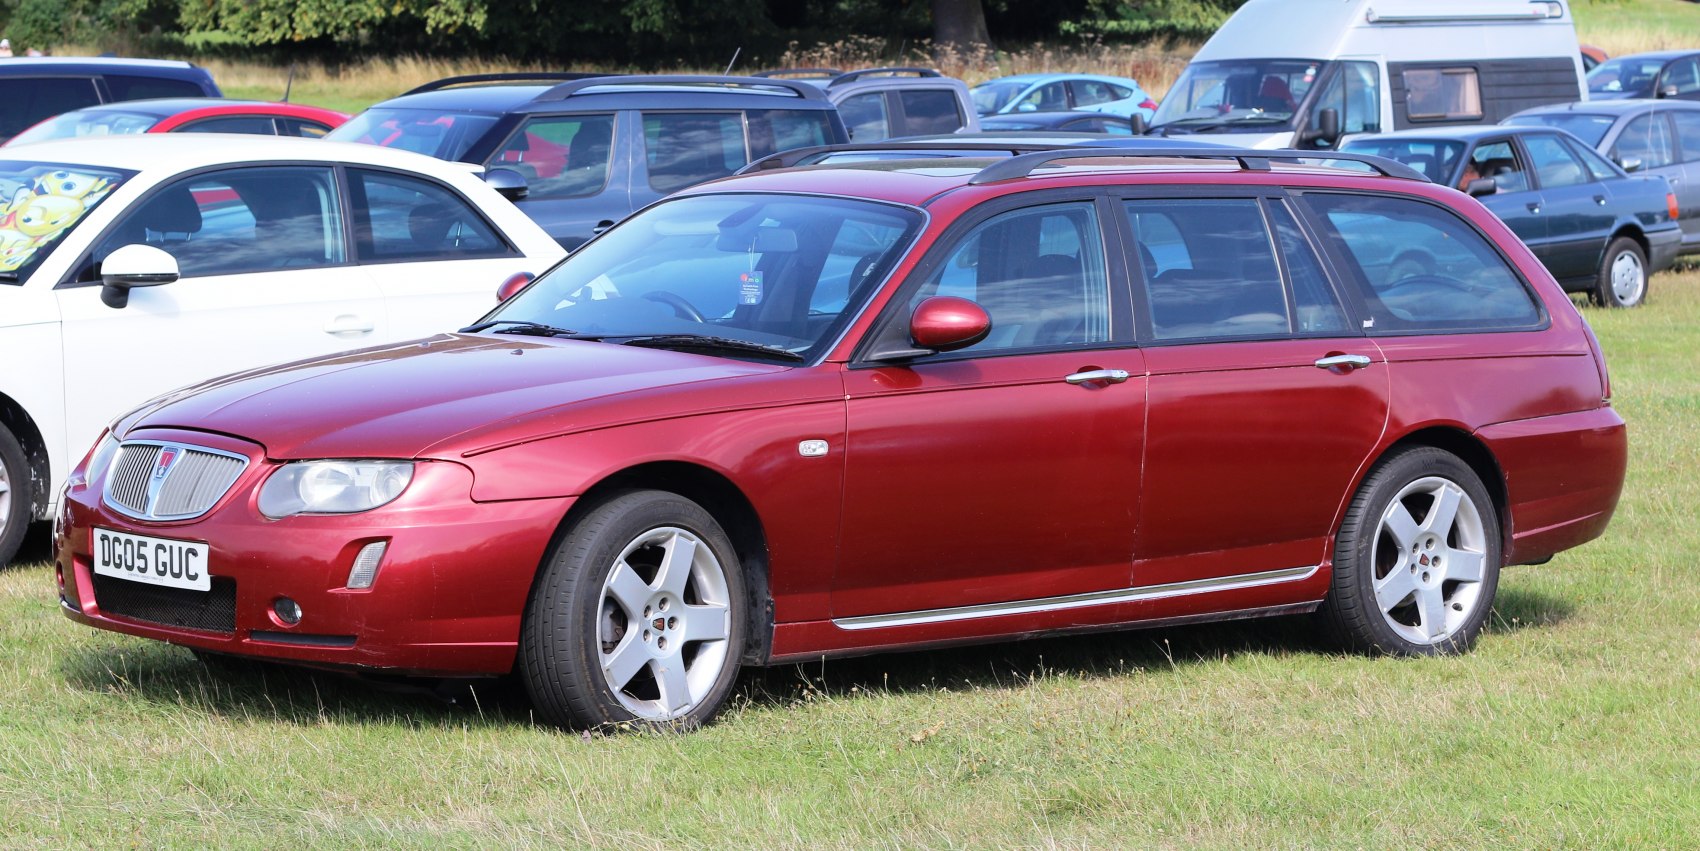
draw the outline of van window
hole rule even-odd
[[[561,116],[543,116],[530,119],[486,164],[488,168],[504,168],[516,171],[528,180],[530,198],[539,199],[583,197],[598,194],[607,183],[614,136],[614,116],[609,114],[576,114]]]
[[[1333,75],[1312,110],[1309,125],[1311,129],[1320,129],[1321,110],[1331,108],[1337,110],[1343,134],[1376,133],[1381,131],[1380,114],[1379,70],[1375,63],[1358,61],[1339,62],[1338,71]]]
[[[1480,119],[1483,115],[1478,75],[1474,68],[1411,68],[1401,72],[1406,94],[1406,115],[1412,120],[1449,120]]]
[[[1528,328],[1539,324],[1541,316],[1532,296],[1507,262],[1474,228],[1447,209],[1414,199],[1380,196],[1307,193],[1302,199],[1331,228],[1325,234],[1347,265],[1348,276],[1357,284],[1370,317],[1365,324],[1366,332],[1376,334],[1461,330],[1504,330]]]
[[[1143,200],[1128,201],[1124,207],[1131,223],[1141,266],[1145,269],[1151,324],[1155,339],[1163,341],[1222,338],[1285,336],[1291,332],[1287,295],[1263,213],[1256,199],[1181,199]]]
[[[657,191],[667,193],[733,173],[748,161],[741,117],[738,113],[648,113],[643,116],[644,135],[650,186]]]
[[[926,135],[954,133],[964,125],[955,93],[948,89],[913,89],[899,91],[898,96],[905,115],[905,125],[904,132],[908,135]]]
[[[41,78],[13,77],[0,80],[0,138],[9,138],[45,119],[64,112],[98,104],[100,99],[93,80],[88,78]]]

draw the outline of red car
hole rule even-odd
[[[233,375],[161,398],[117,420],[72,477],[54,535],[62,610],[78,623],[220,653],[338,668],[424,675],[520,675],[544,718],[566,725],[707,721],[724,702],[740,666],[1043,634],[1308,612],[1347,647],[1402,656],[1464,651],[1484,627],[1502,566],[1542,561],[1604,532],[1625,476],[1626,442],[1599,348],[1582,318],[1534,255],[1478,202],[1389,161],[1351,155],[1167,148],[1036,152],[1004,159],[881,161],[762,172],[703,185],[652,206],[599,237],[460,333]],[[1414,245],[1437,258],[1416,272],[1393,260]],[[1334,157],[1371,174],[1314,164]]]
[[[350,116],[340,112],[301,104],[204,98],[163,98],[150,100],[116,102],[66,112],[40,122],[7,141],[5,145],[18,145],[95,135],[117,135],[142,133],[195,132],[321,137],[348,120]]]

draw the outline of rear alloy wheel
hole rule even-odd
[[[1635,240],[1625,237],[1619,237],[1610,243],[1604,255],[1597,279],[1595,290],[1591,294],[1592,300],[1597,304],[1609,307],[1637,307],[1644,301],[1647,290],[1647,262],[1644,252]]]
[[[23,448],[9,430],[0,425],[0,567],[8,564],[20,549],[32,518],[32,510],[34,503],[31,472]]]
[[[561,726],[594,727],[630,722],[692,727],[706,723],[720,709],[736,677],[744,633],[743,582],[731,542],[712,516],[695,503],[671,493],[639,490],[610,499],[573,524],[546,564],[527,609],[521,638],[520,669],[534,703],[544,719]]]
[[[1460,653],[1473,645],[1488,617],[1496,589],[1500,562],[1499,523],[1490,497],[1474,472],[1457,457],[1437,448],[1419,447],[1391,457],[1373,472],[1355,497],[1336,540],[1334,572],[1330,595],[1318,612],[1325,628],[1346,646],[1362,651],[1411,656]]]

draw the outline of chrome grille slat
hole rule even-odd
[[[120,513],[143,520],[182,520],[199,516],[212,508],[228,491],[248,465],[248,458],[236,453],[184,444],[155,441],[127,441],[121,446],[118,461],[113,466],[105,491],[105,502]],[[155,479],[167,450],[175,453],[160,477]]]

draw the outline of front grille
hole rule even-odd
[[[157,520],[181,520],[196,517],[206,512],[226,493],[247,466],[248,459],[238,454],[188,445],[153,441],[131,441],[123,444],[105,489],[105,502],[119,512],[138,519]]]
[[[210,590],[204,592],[163,587],[95,574],[93,578],[95,602],[102,613],[183,629],[230,634],[235,631],[236,580],[226,577],[212,577]]]

